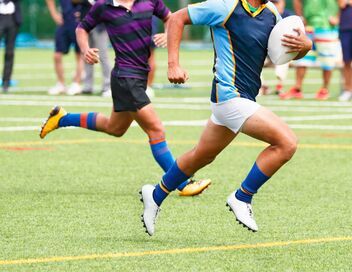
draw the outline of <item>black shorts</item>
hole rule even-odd
[[[112,95],[114,110],[116,112],[131,111],[135,112],[138,110],[151,103],[149,98],[146,93],[147,83],[147,79],[143,80],[144,79],[130,78],[122,78],[111,75],[111,87]]]

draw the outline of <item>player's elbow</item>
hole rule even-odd
[[[179,27],[183,27],[185,25],[191,24],[191,20],[188,13],[188,9],[186,8],[184,8],[170,15],[169,24],[173,26],[175,25]]]

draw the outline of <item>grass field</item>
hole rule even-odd
[[[310,71],[304,89],[307,99],[300,101],[281,101],[273,96],[259,97],[258,102],[271,109],[290,124],[301,141],[296,156],[264,186],[254,200],[254,210],[260,231],[254,234],[239,226],[225,206],[226,198],[231,191],[238,187],[258,154],[266,145],[241,135],[209,166],[197,173],[196,177],[210,177],[213,181],[212,187],[199,197],[181,198],[174,194],[165,202],[157,224],[157,234],[151,238],[145,234],[140,219],[142,205],[139,200],[138,191],[144,183],[158,183],[162,173],[151,157],[146,136],[135,126],[121,139],[80,129],[66,129],[52,133],[44,141],[38,138],[38,128],[53,104],[61,104],[70,112],[99,111],[108,114],[111,108],[110,99],[97,96],[49,97],[44,91],[55,83],[52,67],[51,52],[43,50],[21,50],[17,53],[14,79],[19,81],[12,94],[0,95],[0,271],[220,271],[351,271],[352,249],[352,188],[351,184],[352,156],[352,103],[339,103],[336,99],[339,93],[339,73],[335,72],[332,87],[332,98],[324,103],[310,99],[319,86],[320,71]],[[183,52],[182,59],[191,76],[190,89],[156,89],[155,106],[166,126],[170,146],[176,157],[194,146],[202,130],[202,124],[210,115],[208,97],[210,92],[212,52]],[[161,50],[158,54],[159,67],[156,83],[166,83],[166,52]],[[73,68],[72,57],[68,56],[66,61],[68,79],[72,74]],[[273,70],[268,69],[263,72],[270,85],[274,84]],[[294,79],[292,70],[289,83]]]

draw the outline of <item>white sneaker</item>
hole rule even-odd
[[[227,198],[227,202],[226,206],[228,206],[231,212],[232,211],[233,212],[235,216],[237,221],[245,227],[254,232],[258,232],[258,227],[254,219],[254,217],[251,204],[238,200],[235,196],[235,193],[233,193]]]
[[[66,92],[66,88],[65,85],[59,82],[57,84],[48,90],[48,94],[51,95],[57,95],[62,94]]]
[[[70,86],[68,90],[67,91],[67,95],[76,95],[82,93],[82,87],[79,83],[75,82],[73,82]]]
[[[153,89],[149,86],[147,86],[146,93],[147,95],[150,99],[155,97],[155,93]]]
[[[110,89],[103,91],[101,94],[102,97],[112,97],[111,89]]]
[[[144,207],[144,211],[142,216],[141,214],[141,220],[143,223],[147,233],[151,236],[154,234],[155,228],[155,224],[158,214],[160,210],[159,206],[156,204],[153,198],[153,192],[155,188],[155,186],[151,185],[143,185],[141,192],[140,190],[141,198],[142,203],[143,201]]]
[[[344,102],[346,102],[352,99],[352,91],[343,91],[341,95],[339,97],[339,101]]]

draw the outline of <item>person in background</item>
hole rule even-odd
[[[108,47],[110,43],[109,38],[104,25],[99,23],[89,34],[89,42],[92,47],[99,49],[100,63],[102,70],[102,86],[101,93],[103,97],[111,97],[110,79],[110,75],[112,68],[109,59],[108,51]],[[94,66],[85,63],[84,66],[85,75],[83,81],[83,94],[92,94],[94,89]],[[95,4],[96,0],[72,0],[72,2],[78,4],[82,3],[81,15],[81,19],[83,19],[93,5]]]
[[[5,47],[4,66],[2,78],[2,88],[4,93],[8,92],[10,86],[10,82],[13,69],[14,60],[15,52],[15,42],[19,27],[22,22],[22,18],[19,0],[0,0],[0,42],[4,38],[5,43]]]
[[[339,34],[341,42],[343,54],[344,67],[343,68],[344,84],[344,88],[342,93],[339,98],[340,101],[348,101],[352,99],[352,39],[352,0],[338,0],[340,11],[340,32]]]
[[[49,89],[48,93],[51,95],[56,95],[66,93],[69,95],[76,95],[82,92],[81,82],[83,67],[83,62],[81,56],[79,47],[76,40],[75,30],[80,20],[80,5],[76,5],[71,2],[71,0],[60,0],[61,13],[57,10],[55,0],[45,0],[50,13],[57,26],[55,37],[55,45],[54,62],[57,79],[57,84],[53,87]],[[64,76],[63,55],[69,54],[70,45],[74,45],[75,49],[76,72],[72,83],[68,89],[66,89]]]
[[[152,86],[154,82],[157,65],[156,62],[156,57],[155,50],[158,46],[159,47],[165,48],[167,45],[167,38],[165,33],[158,33],[159,23],[157,16],[153,16],[152,19],[152,40],[150,50],[150,56],[148,62],[150,67],[150,71],[148,76],[148,80],[146,93],[150,98],[155,97],[155,93],[152,87]]]
[[[278,82],[275,88],[275,94],[279,94],[282,92],[283,88],[283,84],[287,77],[289,69],[289,63],[281,65],[276,65],[275,68],[275,74],[278,80]],[[290,10],[286,9],[286,1],[284,0],[271,0],[274,4],[279,12],[282,18],[286,18],[286,17],[294,15],[294,13]]]
[[[317,58],[314,51],[309,52],[306,57],[296,62],[296,84],[288,91],[280,95],[280,99],[289,99],[294,98],[299,99],[303,98],[302,86],[307,67],[312,66],[318,61],[321,67],[323,75],[323,84],[314,97],[319,100],[325,100],[329,98],[329,86],[332,75],[332,71],[336,66],[339,43],[337,26],[338,24],[338,8],[336,0],[293,0],[295,11],[298,16],[301,16],[306,26],[306,31],[308,35],[314,42],[313,50],[316,50]]]

